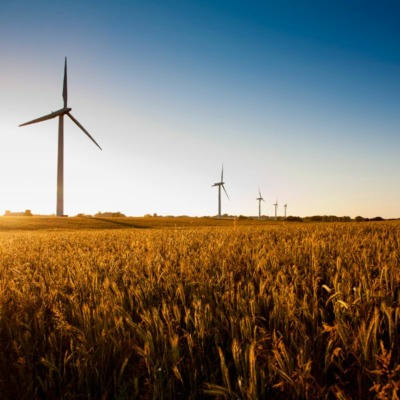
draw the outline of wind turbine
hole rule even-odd
[[[287,204],[284,204],[284,218],[286,219]]]
[[[261,219],[261,201],[265,201],[262,197],[260,190],[260,187],[259,190],[259,198],[255,199],[258,200],[259,204],[259,219]]]
[[[277,212],[278,202],[277,199],[275,204],[273,204],[275,207],[275,222],[277,219]]]
[[[229,197],[225,189],[223,179],[223,166],[222,164],[221,181],[214,184],[212,187],[218,186],[218,218],[221,218],[221,186],[223,189],[228,199],[229,199]]]
[[[72,116],[70,112],[72,109],[67,106],[68,91],[67,88],[67,58],[65,58],[63,90],[62,94],[64,105],[61,109],[41,117],[19,125],[19,127],[44,121],[58,117],[59,118],[58,131],[58,151],[57,174],[57,201],[56,216],[64,216],[64,180],[63,176],[64,152],[64,115],[68,115],[71,119],[94,143],[100,150],[103,150],[83,126]]]

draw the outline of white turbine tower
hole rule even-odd
[[[276,199],[276,203],[273,204],[275,208],[275,222],[277,219],[277,212],[278,202]]]
[[[224,186],[225,182],[223,182],[223,166],[222,164],[221,181],[214,184],[212,187],[218,186],[218,218],[221,218],[221,186],[223,189],[228,199],[229,199],[229,197],[226,191]]]
[[[259,190],[259,198],[255,199],[259,202],[259,219],[261,219],[261,201],[265,201],[262,197],[260,190],[260,187]]]
[[[98,144],[82,125],[72,116],[70,112],[72,109],[67,107],[68,92],[67,87],[67,58],[65,59],[63,89],[62,95],[64,104],[63,108],[49,114],[22,124],[18,126],[23,126],[52,119],[57,117],[59,118],[58,137],[58,152],[57,175],[57,199],[56,216],[64,216],[64,181],[63,177],[64,175],[63,171],[64,157],[64,115],[67,115],[97,146],[101,151],[102,149]]]
[[[287,214],[286,216],[287,212],[287,204],[284,204],[284,216],[285,220],[286,218]]]

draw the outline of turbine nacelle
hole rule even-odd
[[[67,114],[73,109],[71,108],[63,108],[61,109],[44,116],[27,122],[19,125],[19,127],[25,126],[27,125],[36,123],[55,118],[56,117]]]

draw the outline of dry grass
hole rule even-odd
[[[399,344],[400,334],[400,229],[393,223],[341,224],[267,225],[154,229],[27,231],[0,232],[0,397],[6,399],[101,399],[153,398],[158,399],[234,398],[245,399],[348,399],[359,398],[396,399],[400,388]]]

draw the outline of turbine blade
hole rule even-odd
[[[223,184],[221,185],[228,199],[229,201],[230,199]]]
[[[64,78],[63,85],[63,91],[62,95],[64,102],[64,108],[67,108],[68,91],[67,88],[67,59],[65,56]]]
[[[76,125],[92,140],[101,151],[102,149],[99,145],[94,139],[82,125],[68,112],[67,114]]]
[[[66,114],[72,109],[64,108],[62,109],[61,109],[46,115],[38,118],[19,125],[20,127],[23,126],[36,123],[55,118],[56,117],[65,114]]]

